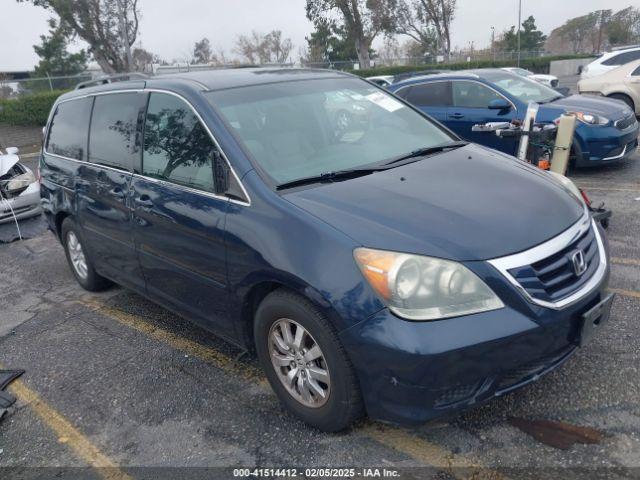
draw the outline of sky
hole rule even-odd
[[[176,60],[185,61],[191,54],[194,43],[204,37],[209,38],[214,49],[223,49],[227,55],[231,54],[236,36],[254,31],[266,33],[275,29],[282,30],[284,37],[290,37],[294,44],[293,58],[297,60],[299,50],[305,43],[305,37],[313,29],[305,14],[305,0],[140,0],[142,15],[139,39],[143,47],[169,61]],[[0,46],[0,71],[32,69],[38,60],[32,45],[39,43],[39,36],[48,31],[47,20],[51,13],[27,3],[18,3],[14,0],[0,0],[1,41]],[[489,46],[492,25],[498,33],[518,23],[518,0],[458,0],[458,6],[452,28],[452,46],[468,48],[471,41],[476,49]],[[607,8],[618,10],[633,4],[637,0],[522,0],[523,6],[522,17],[534,16],[539,29],[547,34],[567,19],[595,10]],[[80,43],[71,49],[82,48]],[[382,43],[380,38],[374,45]]]

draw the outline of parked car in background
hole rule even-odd
[[[18,149],[14,147],[8,147],[4,154],[0,149],[0,224],[35,216],[41,214],[39,183],[31,170],[20,162]]]
[[[392,75],[383,75],[379,76],[376,76],[366,77],[366,79],[382,87],[387,87],[393,83],[394,81],[394,76]]]
[[[195,72],[77,90],[59,97],[50,115],[40,164],[43,203],[49,226],[63,245],[72,273],[83,288],[95,291],[117,282],[229,339],[243,349],[255,351],[274,391],[291,412],[315,427],[329,431],[341,430],[363,415],[392,422],[418,423],[480,404],[524,386],[563,364],[605,324],[613,297],[606,289],[609,275],[608,252],[603,230],[592,221],[582,198],[540,170],[466,142],[406,102],[360,78],[334,71],[262,68]],[[335,135],[334,106],[350,102],[368,105],[367,122],[353,122],[347,131]]]
[[[599,76],[580,80],[578,84],[578,89],[581,94],[595,94],[622,101],[625,103],[635,112],[636,116],[640,116],[640,60],[636,60],[607,72]]]
[[[528,70],[518,67],[504,67],[502,69],[511,73],[525,77],[536,81],[545,85],[549,87],[554,88],[558,87],[559,83],[558,77],[552,75],[544,74],[536,74]]]
[[[634,114],[629,107],[617,101],[592,96],[576,95],[565,97],[554,90],[530,79],[498,69],[480,69],[475,70],[416,78],[393,84],[389,89],[441,122],[465,139],[514,155],[517,148],[517,139],[505,139],[483,132],[473,132],[472,127],[476,124],[501,121],[523,120],[529,101],[540,104],[537,122],[555,122],[563,113],[574,112],[578,119],[570,160],[576,166],[592,166],[629,158],[637,148],[639,127]]]
[[[640,59],[640,46],[634,46],[621,49],[617,49],[603,54],[583,68],[581,72],[581,79],[586,79],[598,76],[623,65]]]

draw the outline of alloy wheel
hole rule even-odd
[[[88,274],[88,269],[85,255],[81,244],[76,235],[73,231],[69,231],[67,235],[67,247],[71,263],[76,274],[82,279],[86,279]]]
[[[331,387],[330,375],[324,355],[318,344],[308,331],[300,324],[292,320],[283,318],[276,321],[271,327],[268,338],[270,358],[279,380],[291,396],[306,407],[315,408],[323,406],[329,398]]]

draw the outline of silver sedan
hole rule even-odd
[[[19,161],[18,148],[7,148],[5,155],[0,149],[0,224],[35,216],[41,214],[39,184],[33,172]]]

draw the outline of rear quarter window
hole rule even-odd
[[[76,160],[83,161],[87,161],[87,150],[88,128],[93,99],[91,98],[83,98],[75,100],[71,100],[60,103],[57,107],[49,126],[49,130],[45,148],[47,153],[57,155]]]
[[[141,129],[146,103],[147,94],[135,93],[119,93],[96,96],[92,115],[89,142],[89,162],[130,171],[139,168],[141,153]]]
[[[616,66],[623,65],[636,60],[640,59],[640,50],[631,51],[619,54],[607,60],[602,62],[603,65],[610,66]]]

